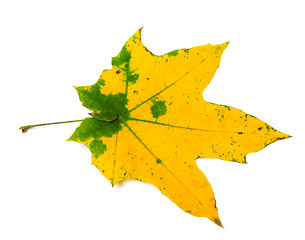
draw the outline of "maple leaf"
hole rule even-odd
[[[103,71],[98,81],[91,86],[75,87],[83,106],[92,110],[91,117],[84,119],[80,125],[68,140],[85,144],[90,150],[92,154],[92,162],[107,179],[114,185],[127,179],[135,179],[153,184],[165,195],[187,213],[200,217],[206,217],[221,226],[214,195],[212,188],[204,174],[200,171],[196,163],[196,158],[215,158],[235,162],[246,163],[246,155],[251,152],[256,152],[273,142],[290,136],[276,130],[266,123],[236,108],[207,102],[202,98],[202,93],[213,77],[219,65],[222,53],[229,43],[214,45],[209,44],[188,49],[176,50],[160,56],[152,54],[141,42],[141,28],[127,41],[118,55],[112,59],[112,68]],[[33,125],[21,127],[24,132]]]

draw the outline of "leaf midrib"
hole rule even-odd
[[[161,122],[152,121],[143,119],[133,118],[129,118],[125,120],[128,121],[138,121],[153,124],[170,127],[174,128],[178,128],[182,129],[198,131],[210,132],[227,133],[244,134],[254,134],[258,133],[254,131],[252,132],[233,131],[228,131],[218,130],[208,129],[194,128],[182,126],[175,125],[163,123]],[[268,135],[268,133],[263,134],[266,135]]]

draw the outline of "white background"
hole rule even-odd
[[[0,1],[0,80],[1,127],[0,162],[0,239],[57,239],[202,239],[304,239],[304,200],[304,89],[304,64],[305,50],[303,1],[251,1],[200,1],[48,1]],[[82,107],[73,85],[90,85],[96,82],[103,69],[111,68],[111,57],[116,56],[127,39],[143,25],[142,41],[154,54],[161,54],[180,48],[187,48],[208,43],[215,44],[230,41],[214,79],[202,95],[207,101],[234,106],[267,122],[275,128],[294,137],[277,142],[258,152],[249,154],[247,165],[212,159],[201,159],[197,161],[200,168],[207,176],[214,190],[224,230],[205,218],[198,218],[185,213],[163,195],[152,185],[135,181],[128,181],[113,188],[91,163],[90,151],[84,145],[65,141],[72,134],[78,123],[36,128],[22,134],[18,128],[22,125],[87,118],[88,110]]]

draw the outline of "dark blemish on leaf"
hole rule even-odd
[[[266,124],[266,128],[269,133],[271,129],[271,127],[270,126]]]
[[[213,199],[210,200],[214,200],[215,204],[214,203],[214,208],[217,209],[215,196]]]
[[[238,132],[239,135],[240,133],[240,135],[244,133],[242,132]]]
[[[117,75],[118,74],[122,72],[119,70],[116,71]]]
[[[256,117],[250,114],[248,114],[249,116],[254,118],[257,119]]]
[[[230,112],[231,108],[232,107],[227,106],[225,106]]]

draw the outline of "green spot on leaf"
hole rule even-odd
[[[177,56],[178,54],[178,50],[173,50],[175,51],[172,51],[166,54],[169,56],[172,57],[173,56]]]
[[[94,139],[90,144],[89,146],[92,154],[97,158],[97,157],[105,152],[107,148],[105,144],[100,140],[98,139]]]
[[[165,104],[165,101],[153,100],[152,101],[153,105],[150,108],[152,116],[157,119],[161,116],[165,114],[166,114],[167,110],[167,108]]]

